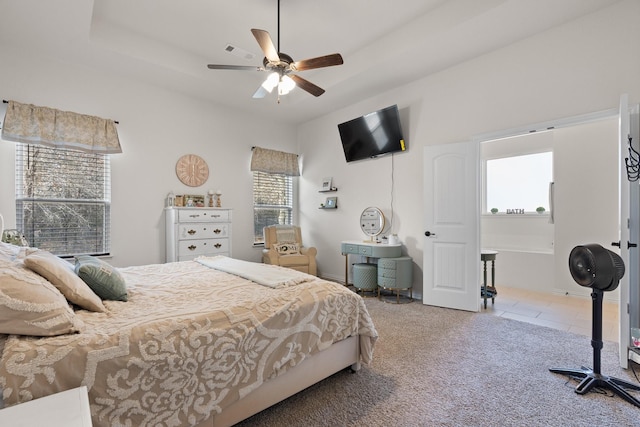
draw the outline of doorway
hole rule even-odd
[[[513,213],[491,214],[490,207],[483,202],[481,218],[481,247],[498,251],[496,274],[496,284],[513,288],[560,295],[578,296],[588,298],[590,290],[577,285],[570,276],[567,264],[569,251],[577,245],[588,243],[598,243],[613,250],[608,244],[618,240],[620,211],[617,192],[611,190],[618,187],[619,172],[618,135],[618,116],[608,116],[558,127],[539,132],[531,132],[506,138],[484,140],[480,145],[481,161],[485,172],[487,160],[551,150],[553,154],[553,184],[549,186],[550,198],[548,207],[542,215],[529,210],[521,214],[516,205]],[[605,296],[608,300],[619,301],[617,290]],[[483,183],[483,201],[487,199],[486,187]]]

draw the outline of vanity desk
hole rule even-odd
[[[374,292],[382,300],[381,290],[395,292],[395,302],[399,304],[401,297],[408,302],[412,301],[412,258],[407,256],[402,256],[400,243],[397,243],[397,235],[392,243],[380,243],[374,240],[384,231],[386,222],[385,217],[380,208],[368,207],[362,213],[360,217],[360,227],[369,240],[361,241],[354,240],[341,242],[341,252],[345,257],[345,278],[344,285],[349,287],[349,255],[357,255],[366,257],[366,263],[356,263],[353,267],[353,286],[357,292]],[[401,295],[400,292],[409,292],[408,296]],[[371,262],[370,258],[376,258],[377,262]]]
[[[345,286],[348,286],[349,256],[350,254],[363,256],[367,257],[367,261],[371,258],[395,258],[401,256],[401,244],[384,244],[373,242],[366,242],[354,240],[355,241],[343,241],[341,244],[341,252],[345,257]]]
[[[349,286],[348,278],[349,266],[349,255],[358,255],[367,257],[367,264],[354,264],[354,286],[357,291],[377,291],[377,297],[382,300],[381,290],[391,291],[393,298],[384,300],[390,302],[400,303],[401,299],[405,302],[412,302],[412,258],[401,254],[401,244],[384,244],[372,242],[352,241],[342,241],[340,250],[345,257],[345,286]],[[370,263],[370,258],[377,258],[377,263]],[[408,292],[407,296],[399,294],[404,291]],[[365,278],[365,282],[355,283]],[[364,273],[370,269],[372,274]]]

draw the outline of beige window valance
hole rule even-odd
[[[295,154],[257,147],[254,147],[251,162],[251,171],[258,171],[270,173],[277,173],[292,176],[300,176],[299,167],[298,156]]]
[[[118,136],[115,122],[112,120],[49,108],[9,101],[2,129],[1,138],[8,141],[73,149],[86,152],[109,154],[122,152]]]

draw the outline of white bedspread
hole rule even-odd
[[[233,274],[259,284],[273,288],[278,288],[295,285],[316,279],[316,277],[302,272],[282,267],[262,264],[235,259],[223,256],[215,256],[213,257],[200,257],[194,260],[206,266],[221,271]]]

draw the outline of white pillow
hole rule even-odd
[[[106,309],[101,299],[75,272],[71,264],[47,251],[39,250],[25,257],[24,262],[25,266],[39,274],[51,282],[66,298],[70,302],[88,310],[96,312],[104,312]]]
[[[0,334],[10,334],[40,336],[50,336],[78,332],[82,327],[83,323],[75,315],[64,296],[53,285],[40,275],[28,269],[19,261],[12,262],[0,259]]]

